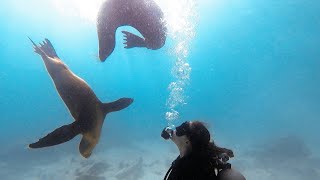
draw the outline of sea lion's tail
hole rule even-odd
[[[134,100],[131,98],[121,98],[113,102],[108,103],[104,103],[103,102],[102,107],[103,113],[104,111],[106,115],[107,113],[121,110],[129,106]]]

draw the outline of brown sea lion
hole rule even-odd
[[[116,101],[108,103],[102,103],[97,97],[93,91],[85,81],[73,73],[63,62],[57,55],[56,52],[51,43],[47,38],[39,47],[29,38],[33,44],[35,52],[41,56],[43,60],[47,70],[50,75],[59,94],[69,110],[75,121],[72,123],[58,128],[36,142],[29,145],[30,148],[39,148],[57,145],[70,140],[79,134],[82,134],[82,139],[79,146],[79,151],[83,157],[88,158],[91,154],[94,148],[99,141],[101,130],[106,114],[126,108],[134,101],[130,98],[122,98]]]
[[[106,0],[101,7],[98,14],[97,23],[97,28],[99,43],[99,57],[102,62],[112,53],[115,47],[115,37],[117,28],[121,26],[131,26],[138,30],[142,34],[143,38],[131,33],[126,31],[122,31],[125,37],[125,48],[144,47],[155,50],[161,48],[165,43],[167,30],[164,22],[163,13],[158,5],[152,0]]]

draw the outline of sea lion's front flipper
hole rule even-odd
[[[33,44],[34,52],[35,52],[43,57],[48,56],[44,53],[46,52],[43,52],[39,46],[38,47],[36,43],[34,43],[34,41],[29,37],[28,37],[32,44]]]
[[[78,121],[76,121],[72,123],[71,124],[62,126],[59,128],[58,128],[44,137],[39,139],[39,141],[31,144],[28,146],[31,148],[39,148],[57,145],[63,143],[72,139],[81,132],[81,129],[78,123]]]
[[[46,55],[52,58],[60,58],[57,55],[57,54],[53,46],[49,40],[47,39],[46,38],[43,42],[43,44],[40,43],[40,49],[44,52],[45,52]]]
[[[53,58],[58,58],[57,54],[53,46],[49,40],[47,39],[46,39],[41,43],[43,44],[39,43],[41,45],[39,46],[29,37],[28,37],[29,39],[32,43],[34,47],[35,52],[40,55],[43,56],[47,56]]]
[[[138,47],[146,47],[146,44],[144,39],[136,35],[126,31],[122,31],[122,32],[124,35],[124,40],[125,48],[129,48]]]
[[[131,98],[121,98],[113,102],[107,103],[103,103],[102,108],[103,110],[106,114],[110,112],[117,111],[121,110],[129,106],[133,101],[133,99]]]

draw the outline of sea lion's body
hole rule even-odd
[[[142,38],[126,31],[122,31],[125,35],[126,44],[125,48],[140,47],[144,47],[155,50],[161,48],[165,43],[167,30],[164,22],[163,13],[158,5],[152,0],[108,0],[103,3],[100,9],[98,16],[97,23],[97,27],[99,42],[99,57],[102,62],[111,54],[114,49],[115,45],[115,34],[118,27],[127,25],[133,27],[139,31],[144,38]]]
[[[85,81],[73,73],[59,58],[49,40],[46,39],[40,47],[33,43],[35,47],[35,52],[41,56],[58,92],[60,96],[68,108],[75,121],[71,124],[60,127],[37,142],[29,145],[30,148],[38,148],[56,145],[67,141],[81,133],[83,136],[79,148],[81,154],[86,158],[90,156],[94,147],[99,141],[101,130],[106,114],[110,112],[120,110],[130,105],[133,100],[129,98],[123,98],[111,103],[102,103],[97,97],[93,91]]]

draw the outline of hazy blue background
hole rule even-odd
[[[233,161],[236,167],[246,175],[248,179],[303,179],[313,180],[320,179],[320,142],[319,138],[320,94],[320,2],[316,0],[303,1],[299,0],[262,1],[258,0],[199,0],[196,7],[198,19],[195,28],[196,35],[190,42],[188,61],[192,69],[189,84],[185,89],[186,100],[187,104],[178,109],[181,116],[175,123],[179,124],[184,121],[198,119],[207,122],[216,141],[219,145],[234,149],[236,156]],[[71,122],[72,118],[56,91],[40,57],[34,53],[28,35],[37,43],[46,38],[50,39],[58,54],[73,72],[88,82],[101,101],[108,102],[125,96],[135,98],[134,103],[127,109],[110,115],[106,118],[100,142],[94,152],[101,152],[110,147],[130,147],[141,142],[156,142],[169,144],[160,138],[160,132],[167,123],[165,113],[168,109],[165,104],[169,94],[168,85],[175,79],[170,72],[176,58],[171,52],[175,43],[169,36],[166,44],[162,49],[155,51],[139,48],[127,50],[123,48],[121,29],[129,29],[124,27],[117,31],[117,45],[115,51],[103,64],[97,60],[98,44],[95,24],[75,16],[66,16],[55,9],[49,1],[33,0],[1,0],[0,5],[0,152],[0,175],[6,179],[14,178],[19,171],[31,168],[33,163],[48,162],[53,159],[62,158],[67,154],[77,154],[78,138],[59,146],[42,150],[28,150],[27,145],[61,125]],[[164,157],[172,161],[174,157]]]

